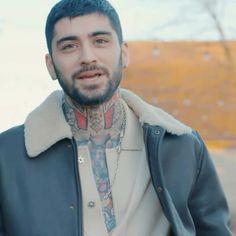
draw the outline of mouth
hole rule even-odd
[[[79,79],[83,80],[88,79],[94,79],[99,78],[104,75],[106,74],[100,70],[94,70],[92,71],[81,72],[78,78]]]

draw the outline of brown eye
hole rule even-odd
[[[65,51],[74,50],[72,49],[77,49],[78,47],[78,45],[74,44],[64,44],[66,45],[62,45],[61,50]]]
[[[106,39],[99,39],[101,38],[95,40],[95,44],[101,46],[108,44],[110,42]]]

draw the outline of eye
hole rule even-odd
[[[71,51],[78,48],[78,45],[74,43],[68,43],[61,45],[61,50],[64,51]]]
[[[102,38],[98,38],[96,39],[95,40],[95,45],[102,46],[104,46],[109,43],[109,40],[107,39]]]

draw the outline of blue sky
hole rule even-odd
[[[53,0],[3,0],[0,4],[0,85],[0,105],[1,113],[0,132],[10,126],[23,122],[27,114],[36,106],[53,90],[59,88],[56,81],[52,82],[47,72],[44,60],[45,53],[47,53],[44,35],[44,26],[46,17],[50,8],[57,1]],[[111,0],[119,13],[123,27],[124,34],[124,38],[130,40],[141,39],[170,40],[218,40],[219,36],[210,17],[203,9],[200,4],[202,0]],[[236,0],[208,0],[218,2],[216,11],[219,16],[228,39],[236,39]]]

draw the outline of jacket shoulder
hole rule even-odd
[[[187,132],[179,135],[168,132],[166,129],[159,126],[146,124],[143,126],[144,130],[144,134],[147,141],[152,141],[156,142],[158,139],[161,144],[165,146],[166,144],[169,149],[171,146],[175,146],[180,148],[184,147],[193,149],[192,148],[196,151],[201,151],[204,146],[204,142],[198,132],[192,129],[192,132]]]
[[[20,140],[23,141],[24,141],[24,125],[20,125],[9,129],[1,133],[0,134],[0,151],[4,149],[11,148],[11,149],[15,146],[13,145],[18,145]]]
[[[14,136],[20,133],[24,132],[24,124],[16,126],[15,126],[4,131],[0,133],[0,138],[3,138],[8,136],[11,137],[9,136]]]
[[[193,130],[192,133],[188,133],[180,135],[176,135],[166,132],[163,138],[163,141],[166,141],[167,143],[172,142],[176,144],[176,145],[180,145],[179,147],[189,148],[192,149],[200,154],[201,154],[202,150],[205,147],[204,142],[200,135],[197,131]]]

